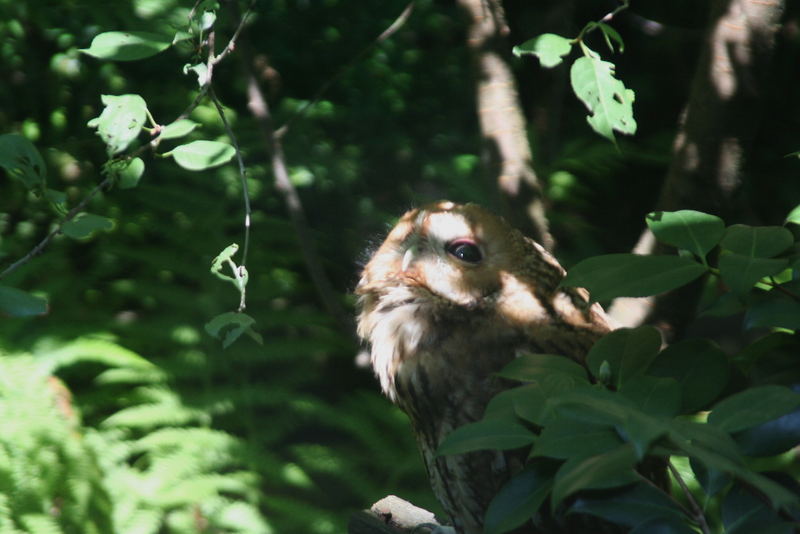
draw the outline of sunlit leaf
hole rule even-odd
[[[159,137],[163,140],[178,138],[187,135],[195,129],[199,124],[188,119],[182,119],[166,125],[162,130]]]
[[[105,107],[100,116],[89,121],[88,126],[97,128],[98,134],[106,145],[108,154],[113,155],[124,151],[139,134],[145,123],[147,106],[144,100],[137,94],[119,95],[102,95],[101,100]]]
[[[653,212],[647,215],[646,220],[649,227],[658,240],[673,246],[690,251],[702,258],[715,246],[719,243],[725,231],[725,225],[723,220],[713,215],[691,210],[683,210],[672,212]]]
[[[137,186],[145,168],[144,163],[141,158],[136,157],[126,162],[121,168],[117,170],[118,176],[118,184],[121,189],[126,189],[133,188]]]
[[[174,158],[179,165],[184,168],[195,171],[215,167],[226,163],[232,159],[235,154],[235,150],[230,144],[219,142],[202,140],[198,140],[190,143],[178,146],[171,153]]]
[[[161,35],[149,32],[130,31],[132,32],[111,31],[99,34],[95,36],[89,48],[79,50],[84,53],[100,59],[116,61],[129,61],[143,59],[155,55],[169,47],[171,43],[170,39]]]
[[[573,64],[570,72],[572,87],[579,99],[584,103],[591,113],[586,119],[590,125],[596,132],[612,141],[615,140],[614,131],[625,134],[632,134],[636,132],[637,125],[633,117],[633,110],[634,92],[624,86],[623,82],[614,77],[614,64],[601,60],[597,54],[592,52],[588,55],[578,58]]]
[[[546,33],[541,35],[513,48],[513,52],[516,56],[529,55],[535,55],[539,60],[543,67],[550,68],[558,65],[563,62],[563,57],[571,52],[572,42],[568,39],[558,35],[550,33]]]

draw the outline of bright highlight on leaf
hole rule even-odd
[[[116,61],[129,61],[143,59],[160,53],[171,45],[171,39],[151,32],[128,32],[113,31],[102,33],[96,36],[88,49],[79,49],[83,53],[100,59]]]
[[[198,140],[190,143],[178,146],[170,153],[178,164],[182,167],[188,170],[203,170],[221,165],[231,160],[235,154],[235,149],[230,145],[226,143],[212,141]]]
[[[529,55],[535,55],[539,60],[542,66],[547,68],[551,68],[562,63],[564,57],[571,51],[572,43],[569,39],[563,37],[555,34],[547,33],[541,35],[513,48],[513,52],[516,56]]]
[[[624,83],[614,77],[614,64],[604,61],[595,53],[583,46],[588,54],[578,59],[573,63],[570,74],[572,87],[576,95],[587,107],[592,114],[586,119],[590,125],[596,132],[614,142],[614,131],[624,134],[632,134],[636,132],[637,125],[633,117],[633,110],[632,106],[635,96],[632,90],[625,88]]]
[[[105,107],[100,116],[89,121],[87,125],[98,129],[98,134],[106,145],[108,155],[112,156],[125,150],[140,133],[145,123],[147,108],[145,101],[137,94],[119,95],[102,95],[101,99]]]

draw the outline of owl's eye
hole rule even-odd
[[[483,259],[483,255],[479,247],[474,242],[467,240],[456,240],[447,244],[445,247],[446,252],[460,260],[469,263],[478,263]]]

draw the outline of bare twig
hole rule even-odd
[[[711,531],[705,517],[702,509],[699,505],[678,471],[671,462],[667,461],[667,465],[670,472],[681,488],[689,503],[692,512],[691,516],[698,524],[704,534],[710,534]]]
[[[403,26],[410,16],[413,11],[415,0],[411,0],[397,18],[374,40],[357,53],[320,87],[311,99],[294,114],[280,127],[276,129],[276,135],[281,136],[285,135],[291,124],[305,116],[306,114],[339,79],[376,46],[385,41],[393,35]]]

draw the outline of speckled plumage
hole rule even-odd
[[[560,354],[581,362],[592,343],[611,329],[602,309],[596,304],[590,304],[585,290],[557,287],[565,273],[557,261],[540,246],[512,228],[504,220],[473,204],[461,205],[443,201],[406,212],[365,267],[355,293],[359,296],[358,334],[370,347],[371,361],[384,393],[407,413],[413,425],[434,492],[460,534],[480,534],[486,507],[496,492],[521,465],[513,455],[487,451],[435,458],[435,451],[442,439],[458,426],[480,419],[490,398],[510,385],[492,375],[523,351]],[[452,255],[452,243],[466,243],[480,250],[480,261],[465,261]]]

